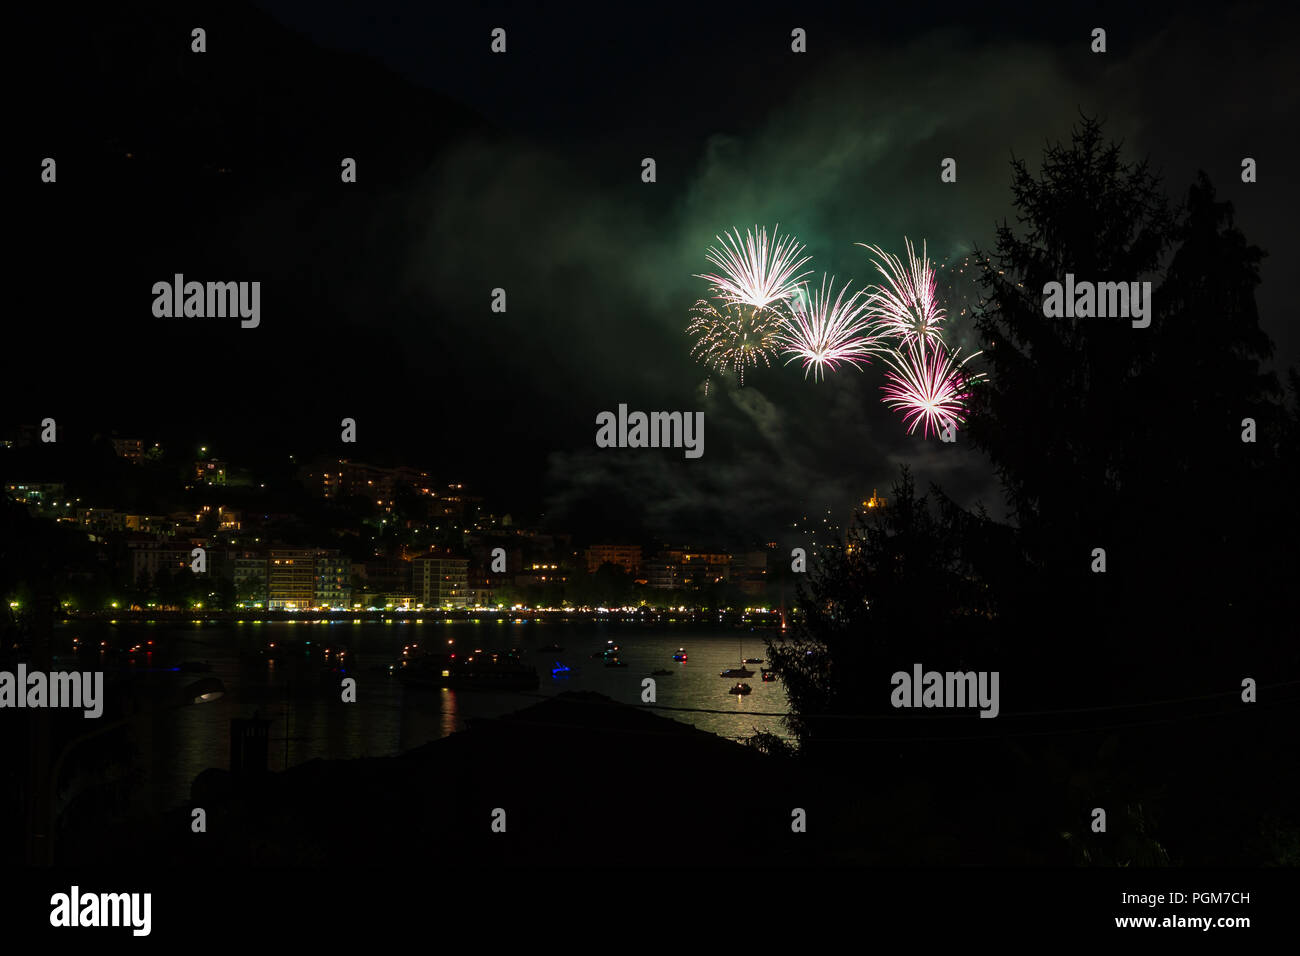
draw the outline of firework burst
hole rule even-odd
[[[766,367],[777,352],[784,321],[782,314],[773,309],[744,305],[723,300],[716,303],[700,299],[690,311],[692,316],[686,332],[695,339],[691,354],[702,364],[718,372],[735,371],[743,387],[745,368],[758,365],[760,359]]]
[[[835,279],[823,276],[821,292],[800,287],[799,294],[787,303],[789,313],[785,320],[781,339],[782,351],[790,356],[787,362],[802,360],[806,378],[811,371],[815,380],[820,380],[827,369],[834,371],[842,362],[857,366],[870,361],[871,355],[881,350],[881,343],[872,331],[866,312],[866,300],[862,290],[846,297],[849,287],[847,283],[831,301]]]
[[[937,434],[948,425],[964,424],[965,400],[970,396],[970,386],[983,377],[983,373],[969,374],[964,369],[965,362],[974,356],[958,361],[959,349],[951,353],[941,347],[925,346],[925,339],[918,339],[916,347],[891,352],[884,357],[890,370],[885,372],[884,403],[892,408],[901,410],[910,435],[922,424],[924,438],[928,438],[932,428]]]
[[[810,256],[799,257],[805,247],[790,236],[778,238],[779,225],[774,231],[770,243],[765,228],[748,231],[743,241],[738,230],[717,237],[720,247],[710,247],[706,258],[721,270],[721,274],[696,275],[711,282],[717,295],[727,302],[761,308],[789,299],[797,294],[800,280],[810,272],[796,274],[800,266],[810,260]]]
[[[925,243],[921,257],[916,257],[913,244],[905,238],[907,263],[875,246],[858,243],[874,255],[873,264],[886,281],[884,286],[873,286],[868,299],[868,310],[872,319],[877,323],[878,334],[899,340],[900,349],[910,347],[919,342],[926,346],[943,348],[940,327],[946,315],[937,302],[935,269],[928,258]]]

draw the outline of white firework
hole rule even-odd
[[[800,280],[810,272],[795,273],[811,256],[799,256],[805,247],[790,236],[778,238],[779,225],[769,241],[766,228],[749,230],[742,241],[739,230],[717,237],[721,247],[710,247],[706,258],[721,270],[721,274],[696,275],[712,283],[717,295],[728,302],[762,308],[797,295]]]
[[[857,366],[870,361],[870,356],[882,350],[881,340],[873,332],[866,310],[866,298],[862,289],[850,295],[848,283],[832,298],[835,280],[824,275],[821,290],[807,291],[806,287],[801,287],[798,295],[786,303],[789,311],[782,337],[782,352],[790,356],[786,363],[801,359],[807,377],[811,372],[816,380],[820,380],[827,369],[834,370],[843,362]]]
[[[945,311],[939,307],[936,294],[936,273],[927,255],[925,243],[921,258],[916,257],[912,243],[906,239],[907,263],[875,246],[857,243],[874,254],[873,263],[886,281],[884,285],[872,286],[868,301],[868,310],[877,327],[878,334],[897,339],[899,348],[909,348],[917,344],[937,348],[944,346],[940,328],[945,318]]]

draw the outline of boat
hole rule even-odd
[[[563,652],[565,648],[556,644],[551,644],[538,648],[538,651],[543,652],[557,652],[555,653]]]
[[[754,672],[742,666],[738,668],[730,668],[721,672],[720,676],[727,677],[740,677],[745,678],[754,676]]]
[[[688,656],[683,646],[673,656],[673,660],[679,662],[687,662]]]
[[[729,689],[728,693],[736,695],[746,695],[752,692],[752,688],[747,684],[738,682],[736,685]]]
[[[605,661],[605,666],[608,668],[626,668],[628,664],[619,660],[616,656]]]
[[[612,656],[616,657],[621,647],[612,641],[607,641],[607,646],[603,649],[595,652],[590,656],[594,659],[609,658]]]
[[[749,664],[759,664],[764,663],[764,658],[750,658],[744,658],[742,663]]]
[[[473,690],[533,690],[539,687],[539,676],[535,667],[525,665],[516,659],[497,654],[481,655],[461,659],[453,654],[437,654],[401,661],[392,669],[403,683],[425,687]]]
[[[772,682],[776,680],[776,673],[771,669],[763,668],[761,672],[763,682]]]
[[[327,666],[342,661],[349,653],[345,646],[333,646],[301,640],[292,641],[270,642],[260,653],[260,657],[269,662],[284,663],[290,661],[317,661]],[[140,648],[134,647],[127,653],[135,653]]]
[[[669,676],[673,674],[673,671],[666,669],[657,669],[651,672],[651,676]]]

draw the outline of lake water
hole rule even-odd
[[[192,780],[205,769],[230,767],[230,719],[258,714],[270,720],[270,766],[275,771],[316,758],[336,759],[391,756],[463,729],[467,718],[495,718],[566,690],[594,691],[628,704],[641,705],[641,681],[654,669],[669,668],[671,676],[656,677],[657,707],[699,709],[694,712],[663,710],[661,714],[723,736],[741,739],[758,730],[789,736],[780,718],[760,714],[784,713],[789,705],[781,682],[762,683],[758,664],[750,665],[752,694],[743,697],[726,693],[736,681],[719,675],[746,657],[766,658],[765,629],[708,629],[696,625],[646,626],[595,621],[540,623],[520,619],[445,622],[396,619],[384,622],[119,623],[114,642],[123,647],[138,643],[153,652],[96,664],[97,652],[88,647],[76,655],[80,668],[160,669],[184,662],[206,662],[226,686],[225,696],[213,702],[181,708],[136,728],[139,809],[154,813],[189,801]],[[419,688],[403,684],[390,670],[408,644],[427,650],[521,652],[523,661],[536,665],[542,682],[536,691],[511,693]],[[357,679],[357,704],[342,704],[339,673],[321,676],[326,647],[336,661],[338,647],[347,648],[346,675]],[[608,668],[591,654],[604,649],[610,639],[617,643],[626,668]],[[75,634],[87,645],[88,628],[70,623],[55,639],[66,653]],[[273,642],[281,650],[290,645],[311,656],[268,661],[264,655]],[[687,649],[689,661],[677,663],[671,657],[680,646]],[[556,662],[574,668],[567,676],[552,676]],[[538,650],[553,643],[564,647],[562,653]],[[175,675],[190,680],[207,675]]]

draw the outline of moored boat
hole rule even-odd
[[[494,654],[480,654],[467,658],[439,654],[423,656],[400,662],[394,669],[399,679],[405,683],[416,686],[472,690],[478,689],[497,690],[530,690],[539,688],[540,681],[537,669],[510,657]]]

